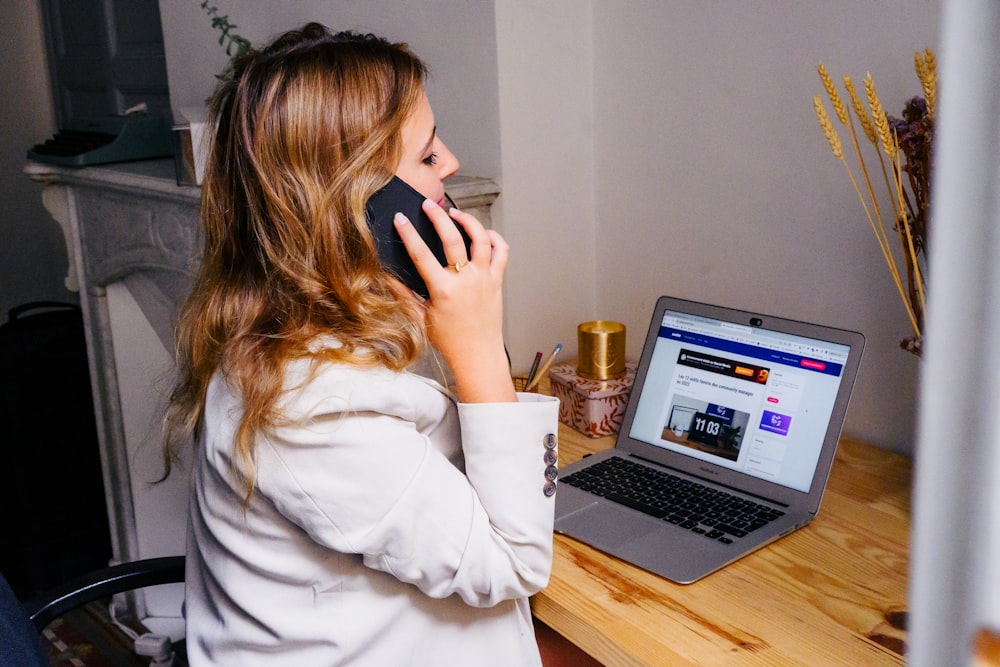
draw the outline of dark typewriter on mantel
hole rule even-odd
[[[73,120],[44,143],[36,145],[27,152],[28,159],[32,161],[77,167],[171,156],[173,152],[173,141],[170,127],[162,116],[138,113]]]

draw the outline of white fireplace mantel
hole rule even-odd
[[[173,160],[161,159],[97,167],[71,168],[31,162],[24,170],[31,179],[44,183],[43,203],[65,234],[69,260],[66,287],[79,293],[83,313],[114,559],[119,562],[184,553],[188,476],[183,462],[163,481],[161,418],[173,377],[173,316],[189,285],[200,252],[197,228],[200,188],[177,185]],[[184,631],[180,611],[183,588],[165,586],[128,601],[139,618],[153,630],[177,636]],[[456,204],[490,226],[490,208],[499,194],[499,186],[490,179],[453,176],[446,189]]]

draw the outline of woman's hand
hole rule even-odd
[[[427,329],[430,342],[442,355],[454,373],[459,399],[465,402],[492,402],[516,400],[502,336],[502,283],[510,248],[497,232],[485,229],[475,217],[454,208],[448,213],[428,198],[423,204],[423,209],[433,223],[441,239],[448,267],[442,266],[404,215],[396,214],[395,226],[415,266],[426,283],[430,297],[425,304]],[[465,243],[452,219],[462,227],[471,240],[471,249],[467,252]]]

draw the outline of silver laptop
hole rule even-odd
[[[691,583],[810,522],[818,512],[838,443],[865,342],[860,333],[661,296],[653,314],[615,447],[595,454],[565,468],[560,477],[554,530],[678,583]]]

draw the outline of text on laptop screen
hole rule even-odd
[[[629,436],[635,439],[808,493],[849,353],[849,346],[667,310],[663,316]]]

